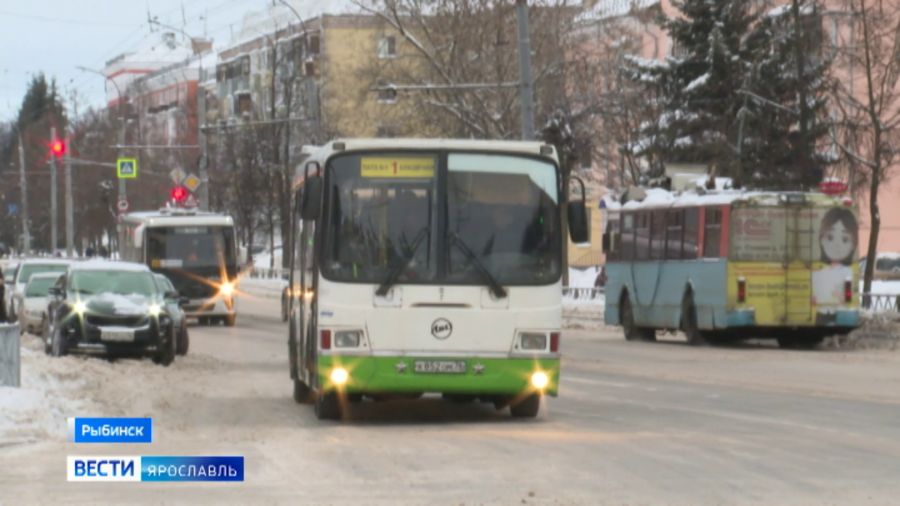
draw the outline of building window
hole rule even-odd
[[[378,41],[378,45],[377,49],[379,58],[392,58],[396,56],[396,40],[394,36],[388,36],[382,38]]]
[[[250,93],[243,93],[236,95],[235,100],[236,104],[235,111],[237,115],[252,114],[252,99]]]
[[[378,101],[382,103],[395,103],[397,98],[397,90],[392,85],[382,82],[378,82]]]
[[[304,72],[305,76],[310,77],[314,77],[316,74],[316,66],[314,61],[306,61],[304,65]]]
[[[308,45],[309,53],[315,55],[319,54],[320,50],[320,41],[318,35],[309,35],[309,41]]]

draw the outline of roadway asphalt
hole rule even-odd
[[[54,372],[65,379],[85,375],[67,392],[85,396],[85,406],[102,412],[59,414],[63,416],[153,416],[154,443],[140,446],[76,445],[64,441],[64,435],[0,447],[0,504],[62,503],[421,504],[685,504],[897,504],[900,491],[900,354],[893,351],[786,351],[760,344],[721,348],[692,348],[676,337],[653,344],[624,342],[617,328],[564,331],[564,365],[560,398],[548,399],[536,420],[515,420],[485,404],[455,405],[434,398],[355,405],[344,422],[318,422],[310,406],[293,403],[287,366],[285,329],[279,320],[277,300],[244,300],[236,328],[191,328],[192,351],[167,369],[144,362],[124,366],[97,359],[56,359],[40,356],[34,360],[70,360],[76,371]],[[66,483],[65,456],[74,454],[179,455],[237,454],[246,456],[246,482],[237,484]]]

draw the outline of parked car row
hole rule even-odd
[[[60,356],[72,353],[102,354],[108,356],[149,356],[158,364],[169,365],[177,355],[185,355],[189,347],[187,320],[183,307],[188,300],[180,296],[167,276],[152,272],[147,266],[135,263],[98,260],[75,262],[58,259],[29,259],[4,267],[4,284],[9,318],[20,323],[21,331],[41,335],[48,355]]]

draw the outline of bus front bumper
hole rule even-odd
[[[348,393],[443,393],[477,395],[514,395],[529,391],[539,391],[554,397],[558,394],[560,367],[560,358],[491,358],[442,356],[433,357],[328,355],[318,358],[319,383],[327,392],[336,390]],[[420,372],[424,369],[439,368],[452,365],[456,372]],[[339,379],[346,377],[342,384],[336,383],[333,378]],[[337,369],[341,369],[347,373],[332,374]],[[542,384],[547,382],[541,389],[534,386]]]

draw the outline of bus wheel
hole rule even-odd
[[[511,415],[516,418],[534,418],[538,414],[540,407],[541,395],[537,393],[534,393],[529,395],[520,401],[512,404],[510,408]]]
[[[691,294],[686,295],[682,305],[681,330],[685,333],[688,343],[695,346],[700,346],[708,344],[707,340],[704,334],[699,328],[697,320],[696,309]]]
[[[305,404],[309,403],[312,399],[312,391],[306,383],[298,379],[293,379],[293,398],[296,403],[301,404]]]
[[[315,400],[314,409],[316,416],[319,420],[335,420],[340,418],[340,407],[339,398],[336,392],[332,391],[330,392],[319,392]]]
[[[655,331],[653,329],[637,327],[635,324],[633,310],[627,295],[624,295],[620,304],[620,323],[623,328],[626,340],[629,341],[656,341]]]

